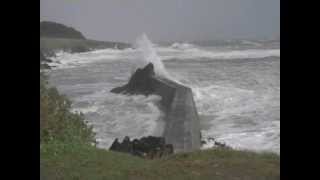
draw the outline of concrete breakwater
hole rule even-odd
[[[175,153],[178,152],[187,152],[200,149],[201,140],[200,133],[200,124],[198,115],[192,92],[190,88],[177,83],[171,80],[164,78],[155,75],[152,64],[150,63],[145,68],[137,70],[132,76],[127,84],[121,87],[115,88],[110,92],[128,94],[145,94],[143,95],[155,94],[161,96],[161,107],[165,112],[165,123],[166,123],[163,135],[167,144],[172,144]]]
[[[165,137],[166,143],[173,145],[175,152],[186,152],[196,150],[200,148],[200,133],[199,120],[196,107],[193,98],[192,90],[189,88],[167,79],[162,78],[154,76],[152,78],[155,89],[154,93],[162,97],[162,106],[164,106],[166,111],[166,115],[165,120],[166,124],[163,135]]]

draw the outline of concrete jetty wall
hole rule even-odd
[[[167,144],[172,144],[174,148],[174,152],[187,152],[200,149],[200,124],[198,115],[197,111],[193,97],[192,90],[189,88],[177,83],[170,80],[154,76],[152,79],[152,85],[154,89],[154,93],[162,97],[162,105],[166,112],[166,119],[165,117],[166,124],[163,136],[164,136]]]

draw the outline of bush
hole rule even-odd
[[[47,78],[44,74],[40,74],[40,143],[54,140],[54,141],[78,143],[91,144],[95,142],[94,138],[94,134],[91,127],[88,127],[84,120],[83,114],[74,113],[70,111],[71,107],[71,102],[63,95],[59,94],[56,88],[49,87],[47,80]]]

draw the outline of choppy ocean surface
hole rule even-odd
[[[218,46],[212,45],[201,46],[185,43],[173,43],[169,45],[153,45],[152,47],[140,45],[140,49],[106,49],[89,52],[74,54],[59,52],[51,65],[57,66],[50,71],[50,83],[58,88],[60,92],[67,95],[73,102],[73,110],[84,113],[88,124],[93,125],[99,147],[108,148],[115,138],[121,138],[128,136],[135,138],[151,135],[160,136],[164,126],[162,119],[164,115],[155,104],[161,98],[157,96],[127,96],[110,93],[112,88],[125,84],[137,67],[142,67],[146,62],[141,59],[152,59],[156,67],[156,73],[160,73],[192,88],[201,123],[203,139],[212,137],[234,148],[258,151],[271,151],[280,154],[280,42],[254,41],[241,41]],[[204,149],[212,145],[208,144],[203,147]]]

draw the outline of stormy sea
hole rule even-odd
[[[161,136],[164,127],[163,114],[156,104],[160,101],[160,97],[155,95],[146,97],[142,95],[130,96],[111,93],[111,89],[125,84],[138,67],[142,67],[149,62],[154,63],[156,74],[169,78],[191,88],[193,93],[200,120],[202,139],[208,142],[202,146],[203,150],[214,145],[206,139],[212,138],[236,149],[243,149],[255,151],[269,151],[280,154],[280,40],[234,40],[199,42],[190,43],[186,42],[152,43],[145,34],[136,40],[133,47],[121,50],[116,48],[96,50],[88,52],[71,54],[66,52],[57,52],[50,65],[54,66],[49,72],[51,84],[57,87],[60,92],[68,96],[73,102],[73,110],[84,114],[88,124],[92,126],[96,134],[97,143],[99,148],[109,148],[115,138],[123,139],[126,135],[133,139],[151,135],[156,136]]]

